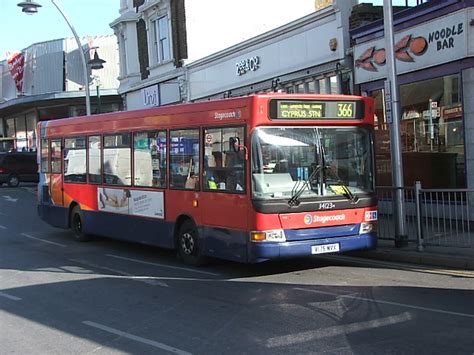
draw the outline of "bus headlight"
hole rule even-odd
[[[369,233],[376,230],[376,224],[372,222],[362,222],[360,225],[359,234],[364,234]]]
[[[275,229],[277,230],[255,231],[250,232],[250,240],[256,242],[285,242],[286,240],[284,230],[280,229]]]

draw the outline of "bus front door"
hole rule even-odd
[[[51,169],[49,185],[50,187],[50,195],[53,205],[58,206],[64,206],[63,189],[62,161],[62,156],[61,139],[52,139],[50,148],[51,154]]]

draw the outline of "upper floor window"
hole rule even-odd
[[[153,22],[154,31],[155,53],[157,59],[157,63],[169,60],[171,59],[171,48],[169,32],[169,25],[168,16],[164,16],[159,18]]]

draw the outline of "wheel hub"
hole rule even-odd
[[[181,241],[181,245],[183,252],[189,255],[192,254],[192,253],[194,249],[194,240],[193,236],[189,233],[184,233],[182,236]]]

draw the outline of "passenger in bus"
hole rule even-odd
[[[199,184],[199,176],[193,173],[190,173],[190,175],[187,179],[185,183],[185,188],[188,189],[194,189],[198,188]]]

